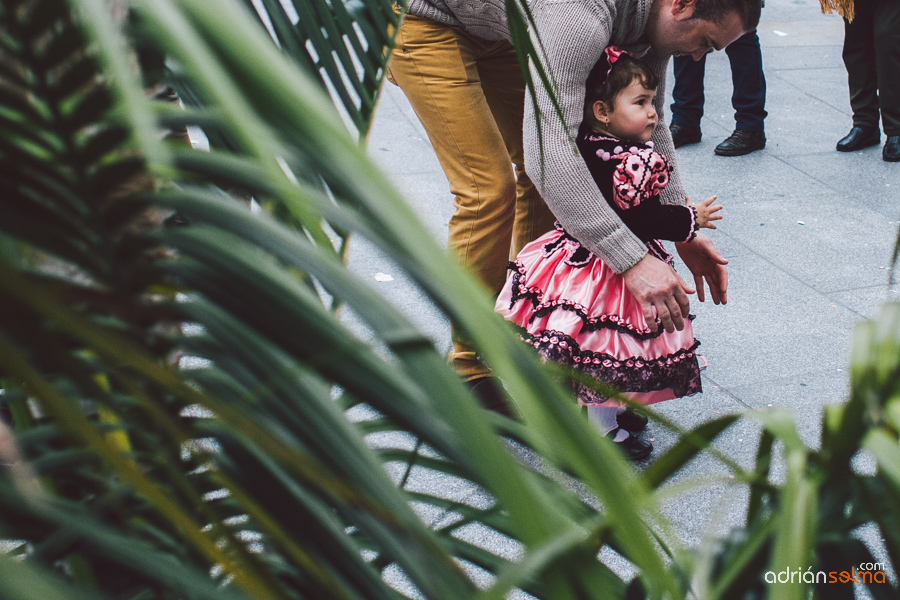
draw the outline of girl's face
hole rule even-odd
[[[604,102],[598,102],[594,104],[594,115],[609,133],[618,138],[646,142],[650,139],[652,133],[658,122],[658,117],[653,102],[657,91],[646,89],[639,78],[636,78],[615,97],[613,109],[609,111]]]

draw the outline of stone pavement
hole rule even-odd
[[[703,142],[677,150],[677,161],[688,192],[695,201],[718,194],[725,218],[709,236],[730,262],[727,307],[692,301],[695,332],[710,366],[703,373],[703,394],[657,405],[658,411],[687,428],[719,415],[786,406],[794,409],[800,435],[811,447],[818,444],[822,407],[846,398],[849,339],[854,322],[874,316],[881,302],[900,297],[888,284],[889,260],[900,222],[900,164],[881,161],[881,147],[839,154],[833,146],[852,126],[845,72],[841,58],[843,23],[836,15],[821,15],[817,0],[767,0],[759,30],[768,89],[767,148],[743,157],[717,157],[712,149],[734,129],[729,61],[723,51],[708,56]],[[423,131],[400,89],[386,85],[369,142],[370,154],[384,168],[438,239],[445,240],[452,202],[447,183]],[[747,495],[711,485],[673,499],[663,508],[686,545],[696,544],[705,536],[740,524]],[[443,349],[449,347],[448,323],[415,292],[390,262],[357,238],[351,247],[350,267],[398,304]],[[751,464],[759,431],[743,420],[720,436],[716,446],[742,463]],[[494,539],[490,531],[472,526],[463,533],[499,554],[514,556],[518,550],[507,541]],[[726,474],[719,464],[701,455],[689,465],[679,479]],[[647,435],[661,452],[674,444],[674,436],[653,425]],[[877,531],[861,531],[861,536],[882,560]],[[478,489],[453,489],[458,498],[478,502]],[[611,555],[610,562],[626,576],[629,568]],[[418,486],[438,485],[423,474]],[[873,468],[862,456],[859,468]]]

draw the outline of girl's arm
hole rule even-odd
[[[696,235],[699,225],[693,207],[683,206],[664,205],[656,201],[648,201],[627,209],[618,211],[623,221],[641,240],[645,242],[656,239],[683,242],[692,240]]]
[[[722,205],[710,206],[718,198],[714,196],[697,205],[691,204],[688,198],[686,206],[663,205],[656,202],[645,202],[630,208],[617,210],[624,223],[639,237],[645,242],[654,239],[670,240],[676,242],[687,242],[693,240],[699,228],[717,229],[712,221],[721,220],[723,216],[716,214],[722,209]]]
[[[715,228],[710,222],[722,218],[714,213],[721,211],[721,206],[712,207],[715,196],[697,205],[691,205],[688,198],[685,205],[661,204],[660,193],[666,189],[670,183],[671,167],[665,157],[649,148],[633,148],[629,151],[623,152],[621,147],[616,147],[611,155],[609,150],[600,148],[604,142],[594,143],[589,139],[581,139],[579,145],[586,163],[599,188],[610,199],[609,203],[628,228],[644,242],[655,239],[687,242],[695,238],[698,227]]]

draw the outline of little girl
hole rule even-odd
[[[648,327],[641,309],[618,274],[566,232],[557,221],[554,229],[523,248],[510,268],[511,273],[498,298],[495,310],[525,329],[523,339],[534,346],[544,358],[554,360],[612,386],[631,399],[644,405],[701,392],[700,369],[690,320],[682,331],[667,333],[661,325],[654,333]],[[653,151],[650,136],[659,121],[653,103],[659,79],[638,59],[612,46],[607,49],[587,79],[584,121],[579,131],[577,145],[602,195],[632,232],[645,242],[651,254],[671,265],[672,257],[659,240],[692,241],[699,227],[714,229],[722,206],[711,206],[715,196],[697,205],[675,206],[660,204],[659,193],[667,185],[670,168],[665,157]],[[649,455],[653,445],[632,435],[646,426],[647,418],[628,410],[594,390],[575,383],[577,402],[587,407],[589,420],[622,448],[628,458],[636,461]]]

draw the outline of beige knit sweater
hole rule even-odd
[[[524,134],[526,169],[555,215],[565,228],[617,272],[625,272],[647,254],[646,246],[624,225],[603,198],[588,171],[573,142],[582,118],[586,77],[607,45],[620,46],[643,58],[660,76],[661,85],[655,98],[661,124],[652,135],[656,150],[667,157],[674,168],[676,163],[669,129],[663,122],[664,85],[668,60],[653,54],[643,33],[649,17],[653,0],[530,0],[538,35],[545,51],[544,63],[550,70],[565,117],[565,126],[557,117],[548,96],[540,85],[537,91],[543,134],[543,158],[538,143],[536,120],[530,99],[526,99]],[[475,36],[490,40],[509,39],[503,0],[410,0],[408,13],[461,28]],[[685,194],[677,169],[673,170],[672,177],[661,198],[664,203],[682,205],[685,201]]]

